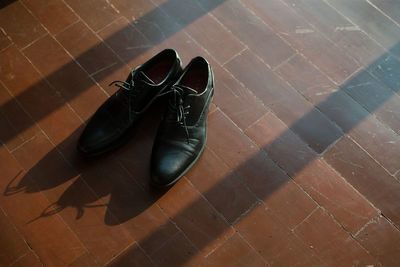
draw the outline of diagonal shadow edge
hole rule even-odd
[[[268,148],[275,146],[284,146],[283,142],[288,138],[295,136],[305,147],[312,151],[302,139],[293,132],[293,129],[307,120],[308,120],[311,115],[311,111],[291,125],[289,125],[287,130],[282,133],[265,147],[258,147],[259,151],[240,165],[234,169],[235,175],[239,176],[242,184],[246,185],[245,179],[245,175],[241,173],[241,169],[249,167],[245,166],[260,154],[264,156],[273,163],[274,168],[277,168],[282,174],[284,178],[279,180],[275,183],[265,185],[269,187],[268,192],[269,193],[257,198],[262,200],[266,198],[289,180],[294,179],[294,175],[299,172],[312,162],[318,159],[319,155],[314,153],[312,157],[307,159],[295,166],[291,168],[291,171],[287,171],[287,166],[283,166],[271,156]],[[316,105],[316,109],[323,109],[323,105],[335,103],[335,99],[338,94],[346,94],[346,88],[356,79],[359,83],[358,79],[366,76],[364,75],[366,71],[364,70],[351,78],[335,92],[328,96],[326,100]],[[190,211],[195,210],[205,200],[200,198],[200,199],[194,201],[183,210],[172,217],[172,221],[179,221],[190,216]],[[222,177],[212,188],[207,191],[202,193],[209,202],[209,196],[212,196],[223,190],[227,181],[235,178],[232,176],[228,176],[226,177]],[[341,136],[336,140],[332,142],[332,145],[338,140],[355,127],[366,117],[371,114],[365,110],[362,117],[358,117],[358,121],[353,121],[349,127],[345,128]],[[162,230],[165,227],[160,227],[160,230],[156,230],[138,243],[144,246],[149,246],[145,243],[151,243]],[[140,248],[134,247],[124,252],[123,257],[129,257],[129,255],[133,255],[138,252],[133,250]],[[196,248],[200,250],[209,243],[204,242],[199,245],[197,244]],[[119,222],[120,224],[131,218],[125,218],[122,220],[113,214]],[[228,219],[228,221],[225,229],[219,229],[221,234],[230,227]],[[220,210],[216,211],[224,218]],[[213,151],[213,148],[208,147],[209,151]],[[353,100],[355,105],[359,104]],[[375,108],[379,108],[378,104]],[[217,234],[212,238],[216,238]],[[209,242],[213,242],[210,238]],[[223,112],[220,113],[226,116]],[[118,261],[123,259],[116,259]],[[213,205],[210,206],[214,209]],[[112,209],[110,212],[113,213]],[[376,59],[380,60],[381,58]]]
[[[123,59],[123,62],[128,62],[138,57],[142,54],[183,29],[196,20],[222,4],[225,0],[216,0],[206,7],[202,7],[196,10],[196,15],[188,19],[177,21],[172,21],[173,25],[167,33],[163,33],[162,37],[155,37],[155,38],[147,36],[138,30],[146,39],[150,45],[142,47],[135,53],[129,53],[126,58]],[[47,81],[51,81],[61,76],[64,71],[72,68],[77,63],[74,61],[80,62],[81,59],[86,58],[92,54],[96,46],[87,50],[58,69],[22,91],[16,95],[12,94],[13,98],[7,101],[0,106],[0,110],[6,110],[13,105],[16,99],[18,103],[22,99],[26,99],[30,95],[35,94],[35,91],[39,92],[38,88],[40,88],[41,84]],[[77,90],[68,91],[67,93],[61,91],[57,88],[54,89],[63,96],[61,101],[45,111],[39,114],[35,120],[25,124],[13,133],[9,132],[2,137],[1,141],[5,143],[21,132],[25,130],[36,122],[46,117],[48,114],[77,97],[93,85],[90,83],[86,83],[88,87],[81,87]],[[119,34],[132,27],[137,30],[135,25],[145,24],[160,12],[173,8],[176,4],[178,0],[168,0],[134,21],[123,28],[114,33],[102,41],[106,43],[117,38]],[[101,81],[107,76],[116,71],[116,67],[119,69],[124,67],[125,63],[121,64],[117,64],[117,66],[107,67],[98,75],[97,82]],[[5,87],[4,82],[0,81]]]
[[[312,112],[310,112],[291,125],[286,130],[264,147],[258,147],[259,151],[233,170],[240,178],[242,184],[246,186],[246,177],[241,171],[242,168],[249,168],[245,165],[260,154],[265,155],[288,179],[292,181],[304,191],[308,191],[298,184],[294,178],[296,174],[302,171],[307,165],[321,157],[316,153],[298,136],[292,130],[309,118]],[[283,166],[271,156],[268,148],[275,146],[282,146],[282,142],[288,138],[293,138],[293,136],[308,149],[313,152],[313,156],[305,160],[294,167],[292,166],[290,171],[287,171],[287,166]],[[361,77],[361,80],[365,74],[369,75],[366,68],[351,78],[323,101],[314,106],[318,109],[322,111],[324,105],[335,103],[335,98],[340,94],[344,94],[348,95],[346,91],[347,86]],[[387,97],[384,101],[370,109],[365,111],[362,116],[357,118],[357,121],[353,121],[347,128],[343,129],[342,135],[328,146],[328,149],[343,137],[360,123],[375,110],[385,103],[391,97]],[[121,263],[129,260],[133,255],[137,255],[139,249],[138,246],[132,246],[128,248],[117,257],[110,261],[111,266],[117,266]],[[184,220],[190,216],[190,211],[199,206],[203,199],[199,198],[188,205],[181,211],[170,219],[174,222]],[[213,185],[212,188],[204,192],[199,192],[209,201],[208,197],[216,194],[224,188],[224,185],[231,176],[227,176],[222,178]],[[275,183],[265,185],[271,187],[267,194],[258,197],[257,205],[261,202],[276,190],[288,181],[285,179],[281,179]],[[399,229],[400,225],[400,221],[390,216],[385,215],[385,209],[381,209],[379,203],[375,203],[369,199],[373,205],[381,211],[383,215],[393,222],[395,227]],[[160,234],[160,230],[156,230],[143,240],[140,241],[139,244],[145,244]],[[222,234],[231,227],[231,223],[227,221],[226,228],[219,231],[217,235],[212,238],[216,238]],[[205,242],[195,246],[195,249],[201,250],[209,244]],[[386,57],[390,51],[377,58],[371,65],[376,62],[380,62],[382,58]],[[191,259],[189,258],[180,259],[179,265],[182,265]],[[350,95],[349,97],[354,104],[359,105]],[[394,182],[397,184],[400,190],[400,183],[393,178]],[[355,187],[356,192],[363,195],[359,190],[359,188]],[[216,210],[222,217],[226,219],[219,210]],[[207,147],[214,155],[213,148]],[[183,178],[190,182],[187,175]],[[254,209],[255,205],[249,207],[249,210]],[[211,203],[210,205],[213,209],[217,209]],[[226,116],[222,110],[221,115]],[[345,180],[346,182],[351,184],[351,181]],[[396,94],[393,90],[392,96]],[[315,199],[312,199],[320,205]],[[171,239],[175,238],[172,235]],[[211,243],[213,240],[209,240]],[[379,260],[374,256],[376,260]],[[164,241],[169,242],[170,240]],[[248,210],[245,213],[247,214]]]
[[[308,115],[308,114],[306,115],[298,121],[289,127],[290,130],[288,130],[288,132],[291,131],[292,128],[301,123],[301,121],[305,119]],[[354,128],[357,124],[361,122],[362,121],[358,121],[358,122],[353,124],[349,129],[346,129],[344,133],[346,133],[352,129],[350,128]],[[322,107],[320,106],[327,102],[332,101],[333,98],[331,98],[329,97],[325,102],[319,105],[317,105],[317,109],[318,108]],[[216,190],[220,185],[218,183],[212,190]],[[190,209],[194,204],[185,209]],[[151,237],[147,238],[146,239],[144,242],[148,239],[152,237],[150,236]],[[287,133],[283,133],[282,136],[286,134]],[[371,113],[374,110],[370,110]],[[339,94],[335,92],[334,94]],[[157,234],[155,233],[151,235],[153,235]],[[207,193],[208,192],[204,193],[206,195]],[[182,215],[177,215],[180,216],[184,216]],[[273,141],[273,143],[275,142],[277,141]],[[389,98],[385,99],[388,100]],[[367,116],[369,114],[368,112]],[[301,169],[301,167],[298,168]],[[384,103],[383,101],[382,104]],[[184,210],[183,213],[185,212]],[[263,151],[262,153],[264,153]],[[303,167],[305,167],[304,165]],[[343,86],[342,87],[343,89]],[[394,95],[394,92],[393,93]],[[377,107],[378,109],[378,106]]]

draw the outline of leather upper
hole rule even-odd
[[[97,155],[112,149],[123,143],[125,135],[136,125],[138,121],[153,102],[163,91],[168,90],[170,86],[180,74],[182,70],[181,66],[181,62],[175,50],[169,49],[165,49],[145,63],[132,70],[125,82],[121,81],[114,82],[121,88],[102,104],[89,121],[78,142],[78,150],[87,155]],[[161,62],[168,64],[169,69],[163,80],[158,83],[156,83],[146,75],[146,71],[157,66]]]
[[[206,141],[206,122],[210,103],[213,95],[214,85],[213,74],[209,64],[203,57],[198,57],[193,59],[185,69],[181,77],[172,87],[169,99],[169,107],[166,112],[164,118],[159,127],[153,149],[151,163],[151,181],[153,185],[160,186],[166,186],[177,181],[191,166],[198,159],[204,148]],[[200,93],[182,83],[182,79],[186,74],[190,76],[185,78],[186,80],[191,78],[190,73],[191,68],[203,68],[207,74],[205,83],[205,87]]]

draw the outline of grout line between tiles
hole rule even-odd
[[[295,232],[297,228],[310,218],[315,212],[321,208],[320,205],[317,205],[304,219],[291,229],[290,230],[291,232]]]
[[[241,239],[252,249],[259,255],[262,260],[267,266],[271,266],[267,260],[262,256],[259,250],[258,250],[251,244],[250,243],[240,232],[240,231],[237,230],[236,232]]]
[[[220,66],[223,67],[232,60],[243,53],[244,52],[249,49],[247,46],[244,46],[244,48],[242,50],[235,54],[230,58],[223,63],[220,63]]]
[[[78,18],[77,16],[77,20],[74,22],[70,24],[66,27],[62,29],[62,30],[57,33],[52,35],[53,36],[56,38],[56,36],[57,36],[63,33],[74,26],[75,25],[82,21],[79,16]]]
[[[295,52],[286,59],[281,62],[274,67],[271,68],[271,69],[275,74],[275,71],[281,67],[281,66],[285,65],[295,57],[299,54],[295,51],[293,51]]]
[[[388,19],[394,23],[394,24],[400,28],[400,24],[396,21],[393,19],[388,15],[381,9],[378,7],[373,3],[369,0],[366,0],[366,2],[376,9],[379,12],[383,15]]]

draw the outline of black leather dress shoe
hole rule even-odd
[[[165,49],[145,63],[132,70],[126,81],[114,81],[109,85],[117,85],[120,89],[104,102],[89,121],[78,142],[78,150],[88,156],[95,156],[116,148],[124,143],[130,136],[134,127],[145,112],[158,96],[162,95],[163,91],[168,90],[173,82],[180,76],[182,71],[181,62],[175,50],[169,49]]]
[[[211,102],[214,90],[214,85],[213,74],[209,64],[203,57],[195,57],[184,70],[182,75],[167,93],[170,94],[168,108],[158,130],[155,142],[153,146],[151,162],[151,184],[159,187],[170,186],[176,182],[196,163],[203,151],[206,143],[206,124],[209,107]]]

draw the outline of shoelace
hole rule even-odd
[[[188,109],[190,108],[190,105],[184,106],[184,103],[182,93],[184,89],[184,88],[178,85],[173,85],[171,89],[172,90],[170,90],[159,95],[160,96],[172,93],[174,94],[174,97],[170,99],[168,106],[170,111],[176,114],[176,121],[184,127],[187,139],[187,143],[189,143],[189,137],[190,139],[188,128],[186,122],[186,117],[189,113]]]
[[[138,89],[137,87],[135,91],[134,89],[135,85],[133,80],[131,80],[131,83],[119,80],[116,80],[112,82],[108,85],[110,86],[114,85],[118,87],[124,91],[128,93],[124,94],[126,100],[128,103],[129,121],[132,121],[132,111],[133,107],[132,102],[132,98],[134,98],[137,94]],[[120,91],[116,93],[118,94],[122,91]],[[132,76],[133,78],[133,73]]]

